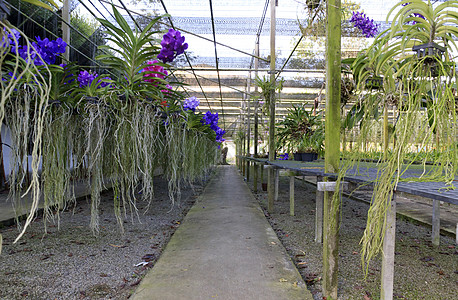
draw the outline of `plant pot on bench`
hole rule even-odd
[[[313,152],[308,152],[302,153],[296,152],[298,153],[294,153],[294,160],[297,161],[313,161],[317,159],[318,158],[318,154]]]

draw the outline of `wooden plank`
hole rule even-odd
[[[293,170],[281,169],[280,170],[279,176],[285,176],[289,177],[293,176],[297,176],[302,175],[298,172]]]

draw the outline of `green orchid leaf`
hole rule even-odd
[[[59,9],[60,7],[55,1],[51,0],[47,0],[48,4],[39,0],[22,0],[22,1],[44,8],[48,10],[53,11],[56,9]],[[60,0],[59,2],[61,2]]]

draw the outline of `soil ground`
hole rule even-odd
[[[147,211],[146,202],[138,201],[139,217],[128,215],[124,222],[125,233],[121,233],[113,211],[113,191],[107,191],[102,194],[100,208],[100,233],[95,237],[89,227],[91,215],[89,201],[80,200],[67,211],[61,212],[59,230],[57,224],[48,223],[48,233],[44,235],[43,221],[40,217],[35,220],[22,239],[15,244],[12,243],[18,234],[17,226],[0,228],[0,232],[3,236],[3,249],[0,258],[0,299],[10,300],[19,299],[128,299],[143,277],[154,264],[172,235],[203,188],[202,184],[194,185],[194,189],[188,186],[182,189],[182,198],[180,204],[171,205],[167,189],[167,181],[157,176],[154,183],[155,195]]]
[[[395,272],[394,299],[401,299],[450,300],[457,299],[458,291],[458,253],[454,238],[441,235],[441,244],[438,248],[431,244],[431,228],[420,224],[415,224],[399,216],[396,225]],[[314,242],[315,218],[315,186],[298,179],[295,180],[295,216],[289,216],[289,177],[280,177],[279,190],[279,197],[274,207],[274,213],[270,214],[266,212],[267,192],[258,192],[256,196],[264,210],[267,218],[281,240],[308,286],[316,300],[323,299],[321,292],[322,260],[322,245]],[[359,243],[366,225],[366,218],[369,205],[363,202],[345,198],[342,202],[339,248],[339,299],[380,299],[380,258],[371,262],[366,280],[361,266],[360,245]],[[252,181],[248,184],[252,189]]]

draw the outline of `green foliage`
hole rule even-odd
[[[112,6],[117,25],[111,23],[104,19],[96,19],[106,28],[107,40],[116,45],[115,49],[107,45],[101,45],[101,49],[113,51],[115,54],[100,54],[97,58],[110,67],[120,73],[116,81],[116,88],[122,91],[128,100],[132,96],[141,95],[155,99],[162,99],[162,94],[160,88],[156,88],[151,84],[143,80],[142,69],[147,65],[147,61],[156,56],[159,52],[159,48],[155,43],[154,35],[159,32],[150,29],[159,21],[161,17],[156,17],[140,32],[137,30],[132,30],[127,22],[115,7]],[[166,81],[158,79],[161,87],[165,88]]]
[[[262,98],[264,99],[264,103],[261,109],[264,115],[269,116],[270,114],[270,102],[271,94],[276,92],[276,90],[279,94],[283,88],[284,80],[282,77],[275,85],[275,89],[273,84],[270,82],[270,78],[266,76],[261,77],[256,77],[255,79],[255,83],[261,90]]]
[[[374,191],[368,215],[366,229],[361,242],[363,263],[366,273],[370,261],[381,251],[386,227],[385,218],[394,191],[398,182],[415,180],[428,181],[444,181],[453,188],[452,184],[458,168],[457,164],[458,154],[456,143],[457,132],[455,127],[456,121],[456,107],[452,81],[456,78],[455,65],[451,59],[451,53],[457,50],[455,41],[458,37],[458,15],[455,11],[458,6],[458,1],[447,1],[437,5],[419,0],[404,0],[394,5],[387,18],[394,18],[391,27],[377,36],[372,45],[360,53],[353,63],[352,68],[357,88],[358,102],[350,111],[344,123],[345,127],[350,128],[359,123],[359,133],[354,149],[361,149],[370,137],[372,120],[377,120],[381,117],[379,113],[389,105],[396,105],[399,117],[392,128],[393,140],[385,139],[383,158],[377,163],[378,173],[374,181]],[[343,179],[347,170],[355,166],[363,157],[359,152],[345,153],[338,181]],[[416,179],[401,177],[414,161],[424,165],[428,161],[432,165]],[[411,50],[415,46],[425,47],[429,43],[435,43],[434,48],[444,48],[446,53],[430,54],[428,50],[419,54]],[[433,153],[412,155],[412,148],[414,144],[420,149],[434,149]],[[369,79],[382,78],[382,84],[379,90],[367,84]],[[385,131],[385,136],[392,133]]]
[[[30,3],[36,6],[42,7],[46,9],[51,11],[57,9],[58,9],[62,6],[61,5],[52,0],[40,1],[42,0],[20,0],[22,1]],[[63,1],[56,1],[59,3]]]
[[[14,167],[10,179],[11,184],[10,199],[19,207],[22,195],[32,192],[33,204],[19,239],[35,216],[42,195],[46,206],[44,217],[45,222],[55,216],[59,219],[59,210],[64,208],[68,200],[74,199],[74,191],[70,187],[71,180],[84,180],[91,188],[91,228],[95,235],[99,229],[99,216],[98,207],[105,180],[109,179],[115,192],[114,204],[116,217],[121,228],[125,218],[130,212],[132,221],[138,212],[136,203],[139,199],[148,201],[152,200],[154,171],[161,166],[169,180],[169,192],[172,202],[179,200],[181,184],[186,181],[190,183],[203,177],[217,160],[217,147],[215,132],[200,122],[203,116],[181,109],[181,95],[170,90],[162,91],[168,82],[159,78],[153,83],[146,81],[141,71],[147,66],[147,61],[156,58],[159,49],[153,35],[158,32],[152,29],[160,18],[156,18],[141,31],[133,30],[115,8],[116,25],[99,20],[107,30],[111,43],[116,44],[114,48],[104,46],[107,53],[98,57],[117,72],[119,78],[107,79],[105,75],[100,75],[88,86],[80,88],[77,82],[70,83],[78,74],[77,67],[70,64],[65,68],[58,66],[35,66],[30,53],[26,61],[18,55],[11,55],[10,49],[0,48],[0,61],[2,78],[12,71],[11,80],[1,81],[0,124],[3,119],[11,131]],[[26,160],[28,153],[32,153],[32,172],[31,183],[27,182],[28,172]],[[12,34],[10,25],[1,23],[7,32]],[[31,49],[29,40],[24,38],[26,46]],[[39,178],[40,157],[42,169]],[[101,88],[102,83],[112,84]],[[57,213],[50,209],[57,208]],[[158,101],[163,107],[157,106]]]
[[[288,109],[288,113],[285,118],[276,124],[277,131],[276,129],[277,148],[285,147],[290,153],[294,151],[299,152],[322,152],[324,139],[324,128],[321,115],[314,115],[312,111],[308,111],[302,106],[294,106],[290,109]]]

